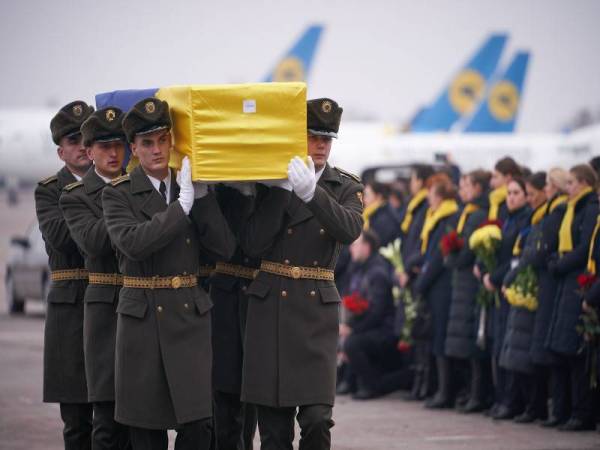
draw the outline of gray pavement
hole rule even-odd
[[[360,449],[395,449],[436,450],[440,449],[497,450],[548,450],[553,449],[576,450],[600,449],[600,432],[566,434],[532,425],[519,425],[505,422],[496,423],[480,415],[466,416],[450,411],[428,411],[420,404],[403,402],[397,394],[380,399],[366,402],[357,402],[344,397],[339,398],[334,411],[333,448],[341,450]],[[28,304],[26,315],[19,317],[7,315],[4,300],[4,291],[0,288],[0,449],[54,450],[61,448],[61,427],[58,405],[41,403],[42,384],[43,308],[38,304]],[[17,208],[8,208],[0,192],[0,280],[3,286],[4,264],[8,240],[11,235],[23,233],[34,215],[31,193],[22,195],[24,201]]]

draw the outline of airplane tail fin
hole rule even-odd
[[[309,75],[314,55],[324,27],[320,25],[313,25],[306,29],[306,30],[296,42],[285,54],[278,62],[271,72],[265,77],[264,81],[269,82],[302,81],[306,81]]]
[[[514,131],[517,116],[523,91],[524,83],[530,57],[529,52],[517,52],[512,61],[505,72],[493,82],[486,97],[485,101],[482,102],[463,132],[510,132]]]
[[[418,132],[447,131],[460,117],[470,114],[481,100],[486,89],[486,84],[494,72],[507,40],[507,34],[495,34],[490,36],[452,79],[435,101],[420,114],[415,117],[411,124],[411,130]]]

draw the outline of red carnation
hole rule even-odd
[[[590,289],[597,279],[596,275],[591,274],[587,273],[581,273],[577,278],[577,282],[581,290],[584,292]]]
[[[343,306],[349,311],[353,313],[358,315],[363,314],[367,309],[368,311],[369,304],[368,300],[364,299],[358,292],[355,292],[350,295],[344,296],[342,300],[343,302]]]
[[[410,352],[411,347],[410,343],[407,342],[403,340],[400,340],[398,343],[397,348],[400,353],[406,353]]]
[[[463,248],[464,244],[464,239],[460,237],[456,231],[453,230],[443,236],[440,243],[443,256],[445,257],[452,253],[458,252]]]

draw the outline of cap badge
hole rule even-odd
[[[78,105],[74,105],[72,109],[73,113],[76,117],[78,117],[82,115],[83,109],[81,104],[76,104]]]
[[[106,111],[106,119],[108,122],[112,122],[115,119],[116,115],[115,111],[111,109],[110,109]]]
[[[325,113],[330,113],[332,109],[332,103],[329,101],[324,101],[321,106],[322,111]]]
[[[149,101],[145,103],[145,111],[150,114],[154,113],[156,109],[154,102]]]

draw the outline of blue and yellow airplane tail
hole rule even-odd
[[[518,52],[514,57],[507,70],[493,82],[485,100],[480,105],[463,131],[466,132],[513,132],[518,112],[523,91],[524,83],[530,57],[529,52]]]
[[[421,132],[446,131],[460,118],[473,112],[483,97],[488,82],[495,70],[507,39],[507,34],[495,34],[489,37],[462,69],[453,78],[449,84],[438,97],[433,104],[414,117],[410,125],[410,131]]]
[[[323,30],[323,26],[319,25],[313,25],[308,28],[288,51],[279,61],[270,73],[264,79],[265,82],[278,82],[307,81],[312,66],[313,58]]]

